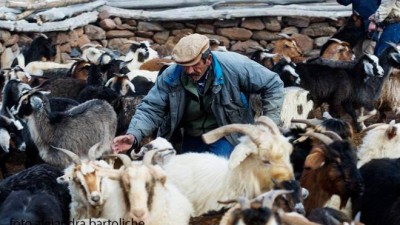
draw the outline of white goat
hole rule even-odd
[[[359,168],[366,163],[373,159],[388,157],[389,158],[400,158],[400,152],[398,150],[400,143],[400,137],[397,133],[400,128],[400,124],[398,122],[396,125],[394,119],[388,124],[376,124],[372,125],[367,128],[368,132],[364,137],[361,144],[358,148],[358,158],[359,160],[357,165]]]
[[[285,87],[284,90],[284,99],[281,110],[280,117],[282,124],[282,128],[290,128],[294,126],[291,122],[292,119],[307,119],[310,112],[313,108],[313,102],[309,96],[309,91],[303,89],[299,87]],[[307,125],[303,125],[296,124],[296,126],[300,126],[304,127]]]
[[[212,210],[219,210],[225,207],[216,201],[224,201],[236,198],[238,196],[243,196],[249,198],[253,198],[268,190],[272,189],[273,185],[272,179],[279,181],[294,179],[293,170],[289,157],[292,151],[292,145],[280,133],[277,126],[267,117],[263,116],[257,119],[256,125],[234,124],[229,125],[218,128],[204,135],[203,137],[206,143],[211,143],[231,132],[240,132],[248,135],[241,138],[241,142],[234,149],[229,160],[209,153],[189,153],[176,156],[163,166],[173,184],[188,197],[194,207],[194,216],[198,216]],[[157,149],[172,148],[171,144],[165,144],[165,140],[159,145],[159,138],[144,146],[149,149]]]
[[[67,183],[71,194],[70,213],[70,220],[94,218],[100,218],[113,220],[117,221],[125,216],[127,211],[121,186],[118,181],[112,180],[106,177],[99,176],[98,168],[111,169],[113,168],[104,161],[85,160],[81,160],[78,155],[65,149],[55,148],[70,156],[74,163],[64,170],[64,175],[56,179],[60,183]],[[98,143],[89,150],[89,158],[93,158],[99,145]]]
[[[167,181],[167,177],[165,171],[158,165],[151,165],[154,159],[145,156],[144,162],[138,161],[131,162],[128,156],[124,155],[117,155],[122,161],[124,165],[123,170],[103,170],[102,174],[114,179],[119,180],[122,184],[124,192],[127,197],[129,209],[124,219],[132,219],[136,222],[142,222],[147,225],[188,225],[193,209],[190,202],[177,188]]]

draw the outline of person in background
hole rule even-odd
[[[377,30],[382,32],[377,42],[375,49],[374,54],[379,57],[382,52],[389,46],[388,42],[391,42],[397,44],[400,42],[400,0],[382,0],[381,4],[374,14],[369,17],[370,22],[369,25],[369,31]]]
[[[352,4],[352,8],[353,14],[346,23],[349,23],[349,20],[357,20],[361,17],[361,21],[360,29],[351,31],[355,40],[359,40],[356,46],[354,46],[353,51],[358,59],[362,54],[367,53],[373,54],[375,45],[377,40],[377,33],[373,32],[368,29],[370,23],[369,18],[372,14],[376,12],[382,0],[337,0],[338,3],[346,6]],[[359,21],[353,21],[356,23]],[[349,32],[348,30],[344,32]]]
[[[210,145],[205,144],[202,140],[201,135],[220,126],[234,123],[253,124],[254,120],[253,111],[249,103],[250,94],[261,94],[264,115],[270,117],[275,123],[280,124],[279,116],[284,96],[283,82],[278,75],[245,56],[232,52],[211,52],[209,45],[209,37],[198,34],[192,34],[181,38],[172,51],[172,59],[177,63],[168,67],[158,78],[153,88],[138,106],[134,115],[131,120],[127,134],[115,137],[112,146],[113,152],[125,152],[140,143],[142,139],[157,130],[157,135],[165,138],[170,139],[174,132],[183,128],[182,153],[189,152],[209,152],[224,157],[229,157],[234,147],[238,142],[239,134],[232,134]]]

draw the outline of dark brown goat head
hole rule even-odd
[[[363,190],[363,180],[356,166],[356,152],[348,141],[338,140],[333,141],[331,138],[323,134],[314,133],[314,134],[309,135],[322,141],[322,143],[315,145],[306,159],[304,165],[304,170],[300,179],[301,185],[309,191],[310,195],[305,201],[306,212],[309,213],[311,209],[323,206],[330,197],[334,194],[340,195],[341,203],[340,207],[344,207],[350,197],[362,194]]]

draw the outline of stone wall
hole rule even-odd
[[[117,17],[111,18],[105,11],[99,14],[99,18],[97,22],[68,32],[57,32],[45,33],[50,37],[57,46],[58,54],[56,61],[60,62],[64,62],[70,58],[71,51],[89,42],[98,43],[111,49],[120,50],[122,54],[126,53],[130,45],[126,40],[148,40],[152,43],[152,47],[158,51],[161,56],[169,55],[173,47],[180,38],[186,34],[197,32],[219,40],[230,50],[248,55],[254,51],[254,47],[258,47],[269,48],[273,47],[274,41],[281,38],[278,33],[285,33],[290,35],[295,39],[306,56],[313,56],[318,54],[318,50],[323,43],[343,25],[345,18],[340,18],[336,20],[321,18],[295,17],[261,17],[226,20],[212,20],[190,21],[168,22],[149,22],[134,20],[125,20]],[[4,30],[0,30],[0,40],[1,64],[3,69],[7,65],[10,57],[5,57],[11,54],[17,54],[22,47],[30,43],[34,34],[26,33],[16,33]]]

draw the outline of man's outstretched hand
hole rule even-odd
[[[114,154],[125,152],[129,150],[132,146],[135,140],[135,138],[133,135],[129,134],[125,135],[121,135],[114,138],[111,147]]]

